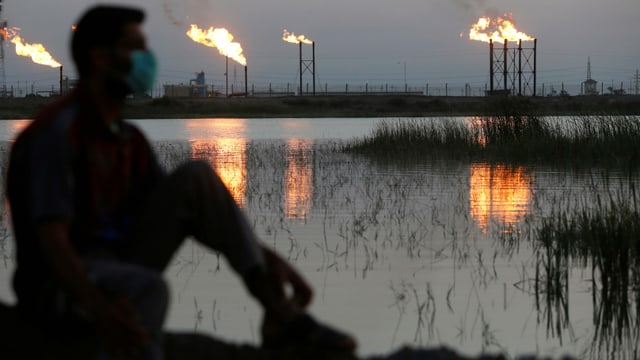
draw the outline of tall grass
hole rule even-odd
[[[370,135],[352,141],[344,146],[344,151],[380,157],[413,156],[423,157],[436,155],[464,159],[516,162],[521,163],[587,165],[609,165],[621,167],[636,167],[640,156],[640,117],[604,115],[578,116],[567,118],[543,118],[533,115],[504,114],[499,115],[472,117],[462,121],[450,118],[437,118],[402,120],[386,120],[379,122]]]
[[[545,305],[547,314],[554,312],[559,315],[554,319],[549,314],[546,327],[552,331],[568,325],[568,271],[572,262],[591,269],[591,289],[594,307],[593,318],[595,333],[590,351],[591,358],[601,358],[636,359],[640,350],[637,343],[640,338],[640,289],[639,285],[640,265],[640,214],[637,208],[636,193],[633,186],[631,193],[624,196],[610,196],[605,199],[599,199],[593,208],[560,212],[543,220],[536,233],[538,244],[538,261],[540,269],[536,277],[536,303]]]
[[[370,135],[345,144],[344,150],[349,152],[388,156],[394,157],[398,155],[412,155],[423,156],[435,153],[447,153],[453,151],[460,156],[478,147],[468,127],[463,123],[447,118],[419,119],[391,121],[382,121],[377,124]]]

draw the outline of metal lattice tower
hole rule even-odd
[[[536,57],[537,39],[533,39],[533,47],[522,47],[522,40],[518,41],[518,48],[509,48],[507,40],[504,41],[503,47],[494,48],[493,40],[489,42],[490,50],[490,94],[496,94],[500,93],[505,94],[525,96],[536,96]]]
[[[302,95],[303,93],[303,76],[305,72],[310,72],[312,77],[312,84],[313,88],[312,89],[314,97],[316,93],[316,78],[315,55],[315,42],[312,42],[312,59],[303,59],[302,46],[303,42],[301,40],[299,43],[299,51],[300,57],[299,55],[300,67],[300,87],[299,94]]]
[[[8,40],[8,31],[7,20],[3,18],[2,14],[3,0],[0,0],[0,97],[4,97],[8,96],[6,84],[5,63],[4,46],[6,40]]]

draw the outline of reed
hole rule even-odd
[[[638,211],[635,186],[631,185],[630,194],[610,195],[604,198],[599,197],[594,207],[570,211],[562,211],[544,219],[536,232],[538,243],[537,251],[539,267],[536,273],[536,304],[543,302],[547,319],[547,327],[551,332],[558,331],[569,324],[568,311],[568,273],[572,262],[591,270],[591,288],[594,307],[593,318],[595,331],[589,358],[612,357],[621,359],[636,358],[639,350],[637,341],[640,336],[640,289],[637,278],[640,273],[640,215]],[[559,315],[555,319],[550,315],[554,312]]]
[[[460,156],[478,147],[471,130],[464,124],[449,118],[429,118],[423,119],[399,120],[395,121],[385,120],[378,123],[370,135],[357,139],[344,145],[343,150],[348,152],[395,158],[399,155],[414,155],[423,157],[434,154],[444,154],[453,152]]]
[[[413,156],[418,158],[439,157],[488,161],[501,161],[549,165],[576,166],[602,165],[635,168],[640,158],[640,116],[589,115],[559,118],[541,117],[512,112],[468,118],[464,121],[457,121],[453,118],[434,118],[403,120],[382,120],[367,136],[353,140],[343,146],[343,152],[362,154],[380,159]]]

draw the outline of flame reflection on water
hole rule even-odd
[[[222,139],[190,140],[191,158],[204,160],[212,166],[235,200],[242,207],[246,206],[247,188],[247,140],[236,138],[220,138]],[[284,173],[283,189],[281,189],[284,196],[283,201],[284,215],[285,219],[305,219],[311,208],[311,199],[313,191],[313,172],[311,164],[310,150],[313,144],[312,140],[298,139],[291,139],[286,142],[286,155],[288,160]]]
[[[190,140],[191,148],[192,158],[205,160],[212,166],[235,200],[241,207],[245,205],[246,179],[246,140],[242,139],[228,138],[223,139],[207,140]]]
[[[532,191],[531,187],[532,177],[523,167],[500,165],[492,165],[484,163],[475,163],[470,165],[470,179],[469,196],[471,216],[482,231],[486,232],[489,226],[493,223],[509,228],[521,220],[524,216],[528,214],[532,196]]]
[[[287,153],[288,163],[286,167],[285,180],[285,217],[289,219],[305,219],[311,208],[311,198],[313,190],[312,175],[313,174],[309,152],[313,141],[300,139],[291,139],[287,141]]]

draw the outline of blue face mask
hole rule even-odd
[[[138,50],[130,53],[131,63],[131,67],[129,71],[125,76],[125,81],[130,88],[132,93],[144,93],[152,89],[155,79],[157,71],[157,60],[153,53],[149,50]]]

